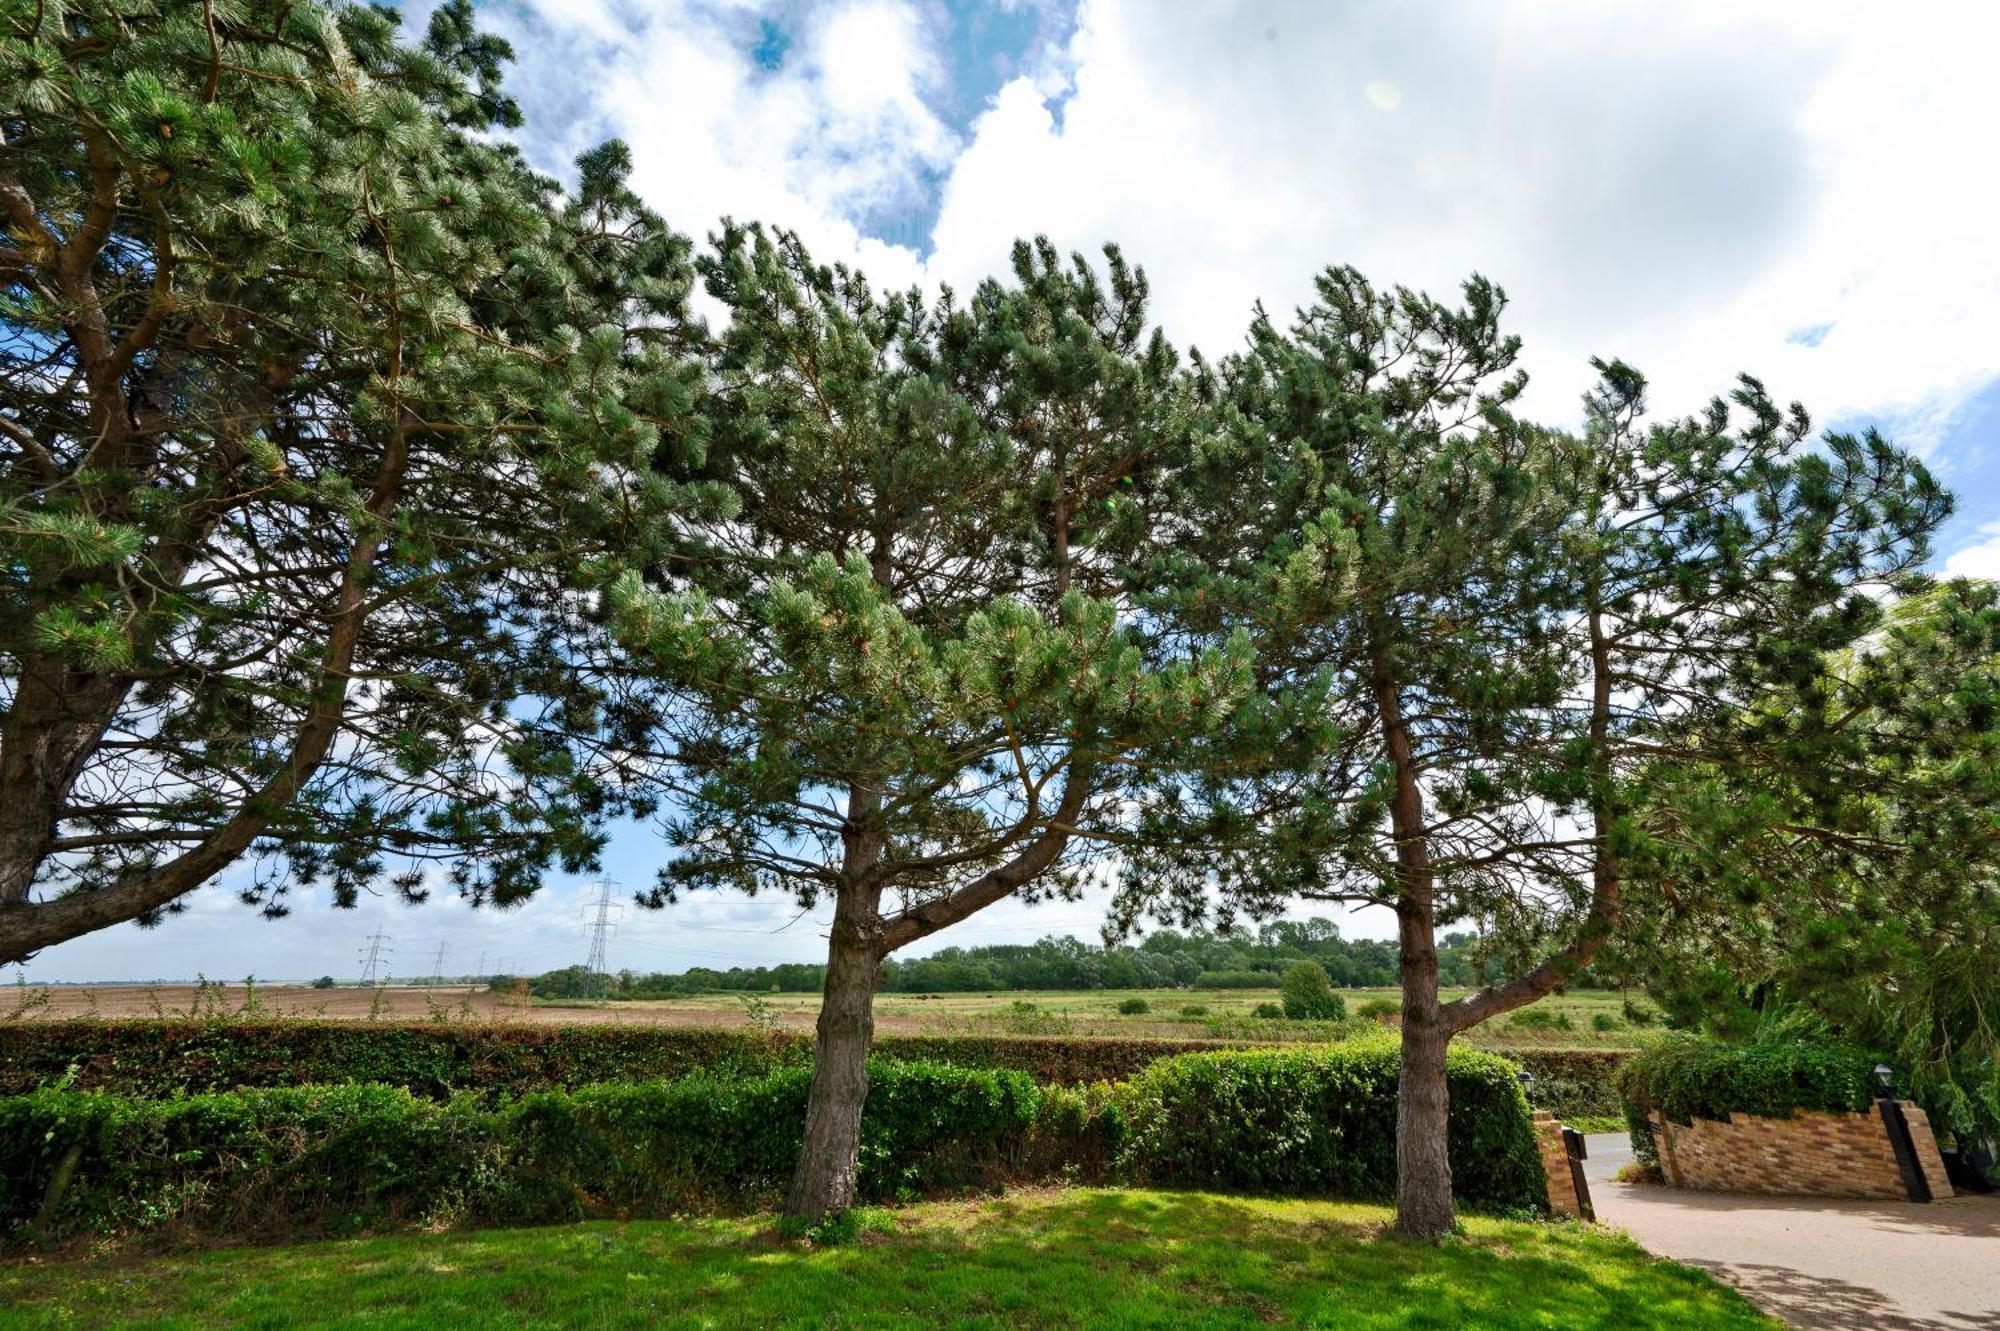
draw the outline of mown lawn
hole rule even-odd
[[[1386,1210],[1346,1203],[1255,1200],[1194,1193],[1073,1189],[869,1212],[859,1239],[831,1249],[778,1240],[764,1220],[699,1220],[416,1235],[281,1247],[0,1266],[0,1323],[10,1327],[288,1328],[765,1327],[1075,1327],[1606,1328],[1775,1328],[1740,1298],[1697,1272],[1653,1259],[1627,1240],[1573,1226],[1471,1219],[1464,1237],[1431,1247],[1385,1236]]]

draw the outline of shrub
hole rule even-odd
[[[342,1231],[401,1223],[526,1222],[738,1208],[770,1202],[796,1162],[810,1072],[794,1066],[760,1078],[692,1077],[538,1093],[501,1108],[484,1108],[465,1096],[441,1103],[383,1086],[280,1088],[154,1100],[54,1089],[0,1100],[0,1234],[25,1238],[59,1174],[67,1174],[38,1238],[162,1230],[223,1235]],[[1043,1096],[1023,1074],[874,1061],[861,1145],[860,1188],[868,1199],[901,1197],[1003,1179],[1024,1162]]]
[[[487,1102],[596,1083],[677,1078],[701,1071],[743,1078],[810,1063],[810,1042],[801,1033],[638,1026],[296,1021],[116,1021],[0,1022],[0,1094],[19,1094],[65,1078],[74,1063],[76,1087],[155,1097],[249,1087],[370,1081],[399,1086],[431,1099],[467,1092]],[[1290,1028],[1244,1015],[1206,1016],[1206,1039],[1049,1037],[1002,1035],[883,1035],[874,1044],[882,1059],[1021,1071],[1040,1084],[1077,1085],[1127,1080],[1158,1059],[1217,1048],[1217,1040],[1242,1046],[1268,1043],[1274,1034],[1324,1035],[1321,1027]],[[1616,1115],[1621,1105],[1611,1077],[1629,1050],[1514,1048],[1506,1055],[1536,1073],[1535,1102],[1559,1115]],[[1357,1021],[1355,1036],[1373,1033]]]
[[[1118,1171],[1135,1182],[1375,1199],[1393,1197],[1395,1182],[1395,1119],[1399,1054],[1394,1041],[1374,1037],[1345,1045],[1184,1055],[1156,1063],[1130,1083],[1123,1099]],[[1453,1048],[1447,1066],[1450,1100],[1449,1142],[1455,1190],[1464,1206],[1482,1210],[1546,1209],[1544,1176],[1515,1065],[1493,1055]]]
[[[1623,1023],[1608,1013],[1600,1012],[1593,1015],[1592,1022],[1593,1029],[1600,1032],[1609,1032],[1618,1030],[1623,1028]]]
[[[1282,1019],[1285,1015],[1284,1010],[1280,1004],[1269,1002],[1259,1002],[1254,1009],[1254,1014],[1257,1018],[1271,1020]]]
[[[1736,1112],[1783,1118],[1797,1112],[1852,1112],[1867,1109],[1873,1095],[1873,1057],[1845,1047],[1790,1039],[1733,1046],[1691,1035],[1669,1035],[1633,1056],[1620,1068],[1615,1079],[1637,1158],[1644,1164],[1658,1163],[1649,1120],[1653,1112],[1672,1122],[1686,1123],[1697,1117],[1719,1119]]]
[[[1399,1018],[1401,1009],[1396,1001],[1384,998],[1374,998],[1363,1003],[1356,1010],[1357,1017],[1386,1023]]]
[[[1193,1019],[1206,1017],[1210,1010],[1206,1004],[1186,1004],[1178,1007],[1178,1014],[1183,1017]]]
[[[811,1042],[803,1033],[644,1026],[304,1021],[185,1021],[119,1020],[0,1023],[0,1094],[19,1094],[64,1077],[75,1063],[77,1088],[155,1096],[249,1087],[367,1081],[402,1086],[419,1095],[441,1099],[463,1090],[490,1099],[605,1082],[675,1078],[704,1070],[745,1077],[810,1062]],[[1161,1057],[1215,1047],[1208,1041],[1188,1039],[1042,1037],[1006,1035],[883,1035],[874,1044],[880,1058],[1024,1071],[1039,1083],[1075,1084],[1123,1080]]]
[[[1621,1003],[1624,1019],[1633,1026],[1642,1027],[1651,1027],[1659,1018],[1659,1012],[1641,1004],[1636,1004],[1628,998]]]
[[[1284,1015],[1292,1020],[1344,1020],[1346,1016],[1345,1001],[1335,990],[1325,969],[1316,962],[1302,960],[1285,971],[1281,985],[1282,1002]]]
[[[1511,1027],[1530,1029],[1556,1029],[1566,1031],[1573,1030],[1573,1023],[1568,1014],[1537,1006],[1532,1006],[1517,1011],[1508,1017],[1507,1024]]]
[[[1121,1001],[1117,1007],[1119,1013],[1127,1015],[1142,1015],[1150,1012],[1150,1003],[1143,997],[1130,997]]]
[[[312,981],[310,988],[318,990],[326,990],[335,988],[337,984],[336,980],[331,975],[324,975]]]

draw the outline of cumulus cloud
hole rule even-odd
[[[1948,576],[1977,578],[2000,581],[2000,520],[1984,524],[1977,533],[1977,539],[1961,548],[1948,557],[1944,564],[1944,571]]]
[[[1353,263],[1376,280],[1448,292],[1475,270],[1507,287],[1533,381],[1527,409],[1557,424],[1574,418],[1592,354],[1622,356],[1651,376],[1656,410],[1691,411],[1746,369],[1829,424],[1864,417],[1922,449],[1962,495],[1967,536],[1943,564],[1949,573],[2000,577],[1995,449],[1979,446],[1971,414],[2000,378],[2000,249],[1989,237],[2000,190],[1987,166],[2000,95],[1988,65],[2000,42],[2000,5],[1846,0],[1541,0],[1537,4],[1137,0],[1022,0],[984,9],[908,0],[491,0],[479,14],[517,47],[511,83],[529,116],[522,143],[537,165],[562,175],[577,152],[615,133],[633,145],[636,186],[679,227],[701,236],[724,214],[797,228],[823,259],[856,263],[883,285],[948,282],[963,288],[1001,268],[1015,237],[1041,233],[1086,252],[1114,239],[1152,273],[1158,315],[1175,339],[1217,354],[1237,346],[1255,302],[1286,314],[1326,263]],[[232,948],[293,948],[271,973],[352,972],[346,956],[373,924],[491,943],[553,965],[582,950],[572,883],[503,918],[441,900],[413,913],[385,902],[313,927],[256,928],[221,888],[157,935],[122,929],[67,945],[35,963],[43,974],[241,973]],[[772,934],[789,917],[782,902],[705,900],[628,924],[629,965],[812,955],[817,921]],[[1005,904],[939,941],[1093,931],[1099,913],[1088,903],[1040,910]],[[648,831],[632,830],[613,847],[640,882],[657,856]]]

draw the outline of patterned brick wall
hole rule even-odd
[[[1533,1119],[1538,1148],[1546,1175],[1549,1205],[1557,1213],[1578,1217],[1581,1213],[1574,1182],[1562,1136],[1563,1125],[1547,1111],[1535,1111]]]
[[[1661,1166],[1670,1185],[1698,1190],[1907,1200],[1907,1196],[1879,1106],[1856,1114],[1802,1113],[1783,1119],[1738,1113],[1722,1120],[1697,1119],[1687,1126],[1653,1119]],[[1920,1164],[1936,1198],[1953,1195],[1926,1117],[1919,1107],[1903,1104]]]

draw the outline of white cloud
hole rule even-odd
[[[2000,369],[2000,255],[1980,235],[2000,196],[1981,162],[2000,114],[2000,89],[1979,65],[2000,39],[2000,9],[1722,4],[1439,6],[1282,4],[1198,9],[1157,0],[1091,0],[1070,49],[1074,86],[1057,119],[1030,87],[1010,84],[978,124],[947,185],[932,272],[962,282],[994,265],[1015,233],[1043,231],[1080,248],[1114,237],[1149,268],[1169,330],[1214,351],[1235,346],[1253,299],[1285,312],[1326,262],[1352,262],[1377,279],[1448,291],[1475,269],[1506,285],[1537,381],[1529,405],[1554,420],[1571,418],[1593,354],[1620,354],[1650,373],[1660,408],[1690,410],[1746,368],[1830,419],[1881,412],[1930,445],[1961,403]],[[1825,324],[1816,347],[1792,335]]]
[[[1978,531],[1980,539],[1957,550],[1946,559],[1944,565],[1945,574],[1952,577],[1966,577],[2000,581],[2000,520],[1984,524]]]

